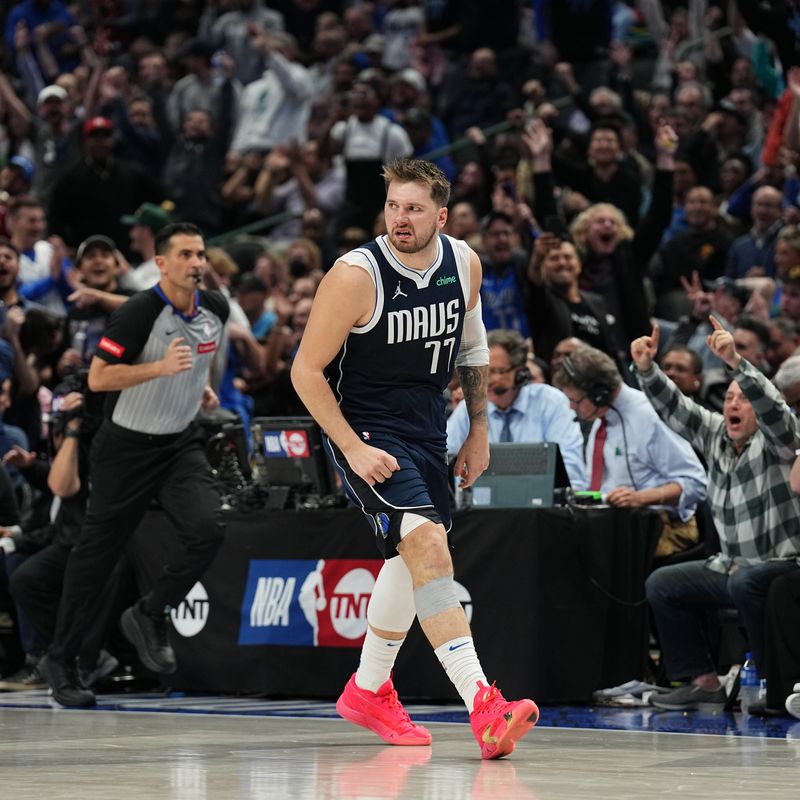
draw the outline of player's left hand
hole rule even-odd
[[[459,488],[469,488],[482,475],[489,465],[489,454],[488,431],[480,428],[478,432],[471,432],[468,436],[457,456],[454,466],[454,475],[460,479]]]
[[[219,399],[212,387],[207,385],[204,390],[201,405],[202,411],[207,413],[216,409],[219,405]]]

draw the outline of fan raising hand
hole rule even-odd
[[[741,358],[736,349],[732,333],[725,329],[719,321],[711,314],[709,320],[713,328],[712,332],[707,338],[707,344],[710,350],[728,365],[728,366],[735,370],[739,365]]]
[[[654,322],[652,331],[649,336],[640,336],[631,343],[631,355],[636,367],[639,372],[646,372],[650,370],[657,354],[659,341],[660,331],[659,325]]]

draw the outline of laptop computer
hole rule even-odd
[[[476,481],[470,489],[465,491],[458,488],[456,479],[456,504],[458,508],[468,507],[481,508],[548,508],[554,505],[555,490],[570,488],[570,483],[558,445],[554,442],[534,443],[495,443],[490,445],[490,463],[488,468]]]

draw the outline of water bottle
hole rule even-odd
[[[748,714],[751,707],[758,703],[760,691],[760,681],[757,672],[755,663],[751,652],[747,652],[745,656],[745,660],[740,672],[740,706],[743,713]]]
[[[88,322],[78,322],[72,335],[71,345],[80,355],[81,359],[85,361],[86,352],[86,346]]]
[[[225,77],[223,71],[223,64],[225,52],[224,50],[219,50],[214,53],[211,59],[212,73],[212,80],[215,85],[220,86],[225,82]]]

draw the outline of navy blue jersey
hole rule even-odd
[[[429,268],[423,271],[410,269],[401,263],[389,248],[384,236],[342,256],[341,260],[365,270],[372,276],[376,289],[375,309],[371,318],[365,325],[352,328],[338,354],[324,371],[344,416],[356,432],[367,442],[373,433],[387,433],[444,451],[446,440],[444,391],[452,375],[469,297],[469,250],[465,243],[440,234],[437,257]]]

